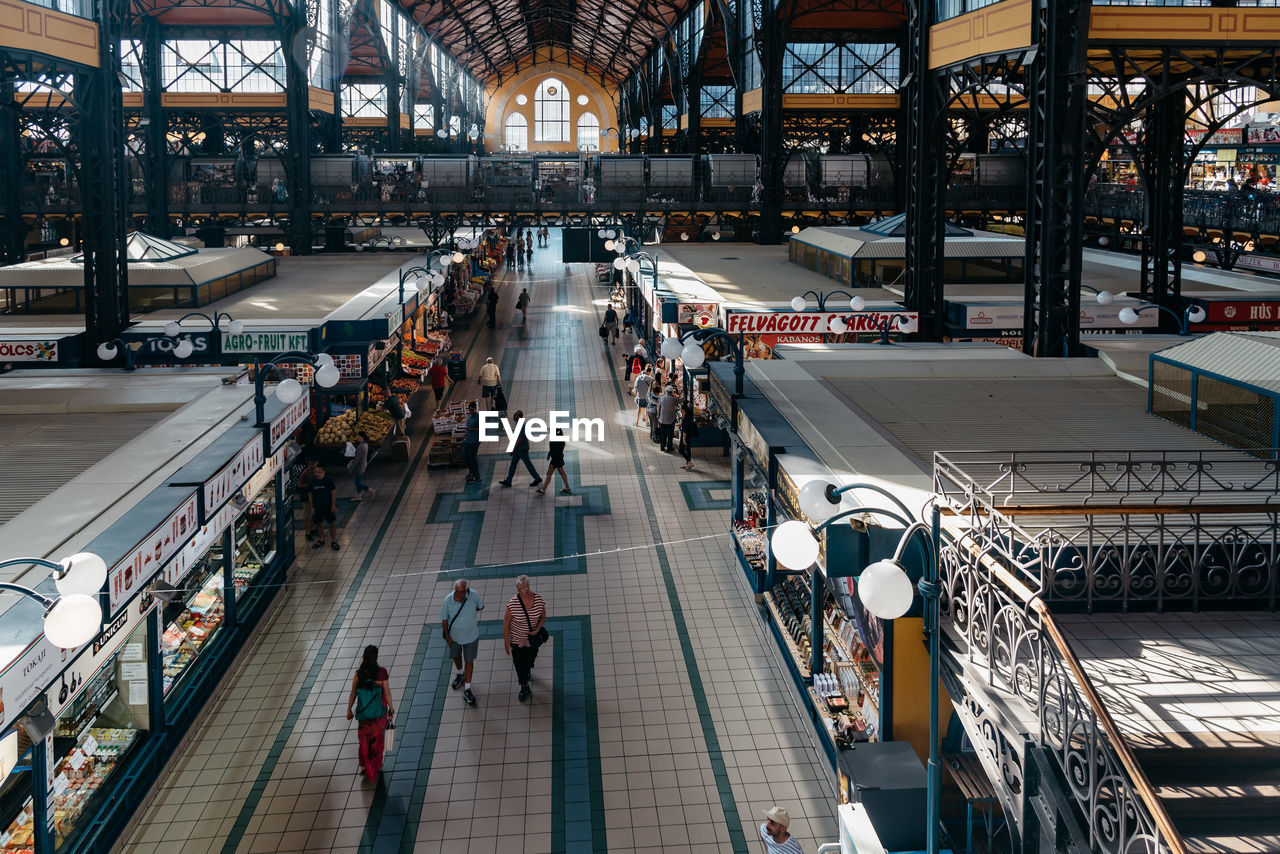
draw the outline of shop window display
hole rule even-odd
[[[174,599],[164,607],[163,618],[164,631],[161,640],[163,676],[163,689],[166,696],[218,633],[225,619],[223,556],[221,545],[212,548],[193,568],[179,585]]]
[[[8,830],[0,836],[0,848],[5,852],[32,852],[34,831],[31,762],[31,743],[23,732],[18,730],[20,759],[16,768],[0,785],[0,819]]]
[[[74,835],[96,798],[108,791],[112,778],[141,737],[149,730],[146,632],[144,619],[118,650],[92,676],[82,676],[73,666],[63,677],[59,687],[50,689],[50,701],[67,702],[56,718],[52,741],[52,812],[55,848],[61,849]],[[6,851],[33,851],[36,826],[32,802],[29,798],[0,839]]]
[[[263,569],[270,566],[276,555],[276,521],[275,512],[276,500],[274,480],[263,487],[249,503],[245,511],[236,522],[233,553],[234,561],[233,568],[235,589],[239,595],[245,592]]]

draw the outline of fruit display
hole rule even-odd
[[[406,378],[397,378],[390,383],[392,391],[402,392],[406,394],[412,394],[418,390],[420,384],[416,381]]]
[[[328,447],[342,446],[352,438],[356,429],[357,413],[353,410],[349,410],[327,420],[317,431],[316,440],[318,445]]]
[[[402,370],[413,375],[418,375],[430,366],[431,359],[427,357],[408,349],[404,349],[401,354],[401,360]]]
[[[370,410],[360,415],[356,421],[353,433],[363,431],[368,437],[371,446],[376,447],[380,445],[387,434],[395,424],[391,414],[381,411],[374,411]]]

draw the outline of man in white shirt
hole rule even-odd
[[[479,370],[479,379],[483,401],[490,401],[494,399],[501,382],[500,372],[492,357],[489,357]]]
[[[776,805],[765,813],[766,822],[760,826],[760,833],[769,854],[805,854],[799,842],[790,835],[788,831],[790,820],[788,811]]]

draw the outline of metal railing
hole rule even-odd
[[[1234,451],[954,452],[934,454],[934,495],[949,519],[940,556],[942,625],[957,651],[984,675],[989,686],[1017,697],[1034,713],[1037,731],[1031,735],[1055,761],[1092,850],[1112,852],[1185,852],[1185,846],[1118,727],[1055,620],[1055,612],[1253,606],[1275,610],[1280,565],[1280,464]],[[998,767],[1003,757],[988,757]]]

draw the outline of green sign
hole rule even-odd
[[[277,331],[251,331],[238,334],[224,332],[222,336],[222,352],[227,353],[282,353],[292,351],[308,352],[310,348],[310,337],[308,332],[302,331],[283,332]]]

